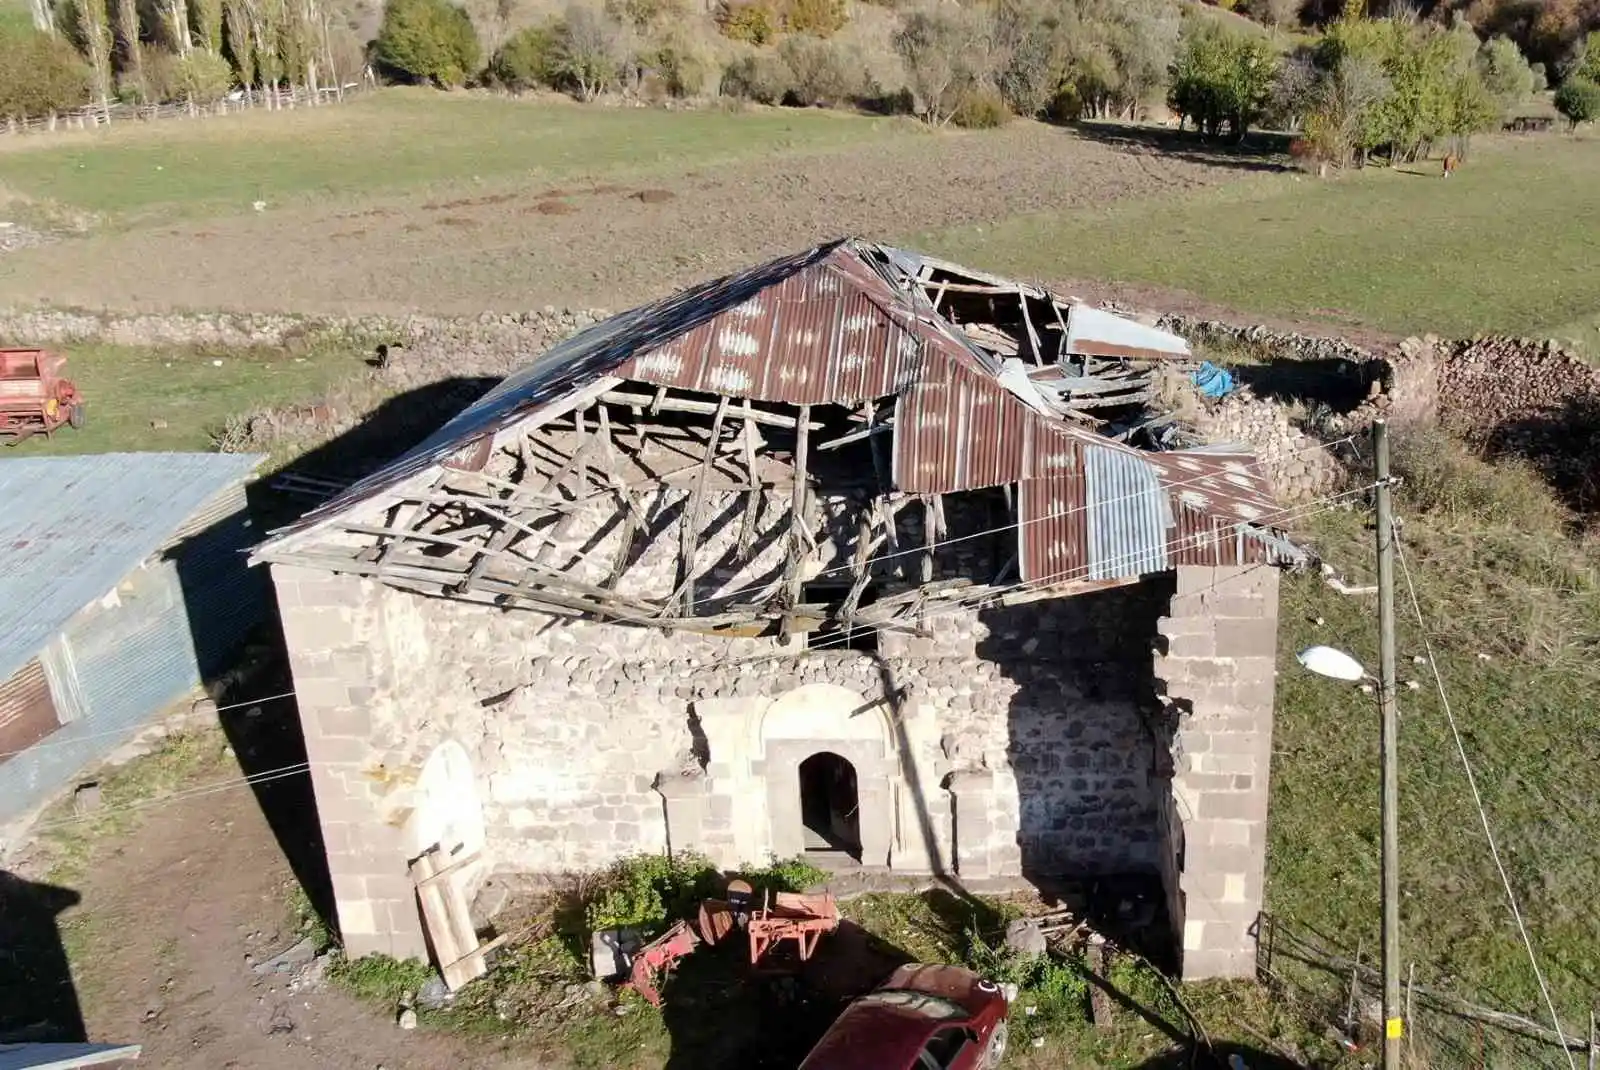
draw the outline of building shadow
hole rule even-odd
[[[1161,882],[1161,826],[1159,818],[1170,794],[1170,772],[1162,769],[1152,646],[1158,619],[1167,611],[1174,587],[1170,576],[1157,576],[1129,586],[984,610],[978,615],[986,635],[978,642],[977,657],[995,664],[1015,688],[1007,710],[1007,763],[1014,775],[1021,871],[1047,901],[1058,903],[1165,969],[1175,965]]]
[[[79,892],[29,880],[0,870],[0,1044],[38,1042],[82,1042],[88,1039],[58,918],[65,911],[81,902]]]
[[[1308,1070],[1307,1065],[1255,1047],[1224,1043],[1208,1045],[1185,1045],[1137,1064],[1132,1070]]]
[[[1531,465],[1561,500],[1586,526],[1600,519],[1600,395],[1581,395],[1567,399],[1560,407],[1500,424],[1487,434],[1486,448],[1493,457],[1518,457]]]
[[[244,505],[219,513],[167,552],[177,571],[187,628],[202,682],[219,704],[218,720],[277,843],[316,912],[330,927],[334,919],[332,890],[300,722],[292,695],[294,687],[282,638],[274,592],[266,568],[248,568],[245,555],[273,529],[300,518],[345,485],[388,462],[420,442],[496,382],[491,378],[459,378],[421,386],[392,397],[356,426],[267,473],[246,488]]]
[[[1360,362],[1338,357],[1303,360],[1270,360],[1259,363],[1229,363],[1228,368],[1238,382],[1258,397],[1286,405],[1322,405],[1339,414],[1349,413],[1359,407],[1368,397],[1374,383],[1382,380],[1383,368],[1379,361]]]
[[[662,1017],[672,1043],[665,1070],[794,1070],[852,1000],[880,985],[896,967],[912,960],[908,954],[847,920],[832,934],[823,938],[808,963],[789,962],[787,968],[758,970],[748,963],[748,945],[741,939],[729,939],[686,956],[662,988]]]
[[[1077,120],[1069,125],[1077,135],[1127,153],[1139,155],[1159,155],[1212,166],[1261,173],[1275,173],[1294,170],[1289,153],[1290,135],[1280,133],[1252,130],[1239,142],[1218,138],[1206,138],[1196,131],[1107,120]]]

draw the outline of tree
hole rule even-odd
[[[374,56],[387,70],[416,81],[432,83],[445,88],[462,86],[480,68],[480,45],[470,19],[463,9],[445,0],[389,0],[375,44]]]
[[[919,115],[930,125],[941,126],[949,123],[966,89],[993,73],[984,66],[992,57],[993,24],[985,10],[977,8],[951,10],[942,6],[911,11],[907,14],[892,40],[893,47],[904,63],[909,85]]]
[[[1534,93],[1544,88],[1542,81],[1536,74],[1514,41],[1504,36],[1497,36],[1483,43],[1477,53],[1476,64],[1483,86],[1503,114],[1526,102]]]
[[[1177,6],[1169,0],[1068,0],[1063,19],[1064,36],[1067,43],[1067,60],[1064,78],[1086,113],[1093,117],[1135,116],[1139,108],[1165,86],[1178,41],[1182,22]]]
[[[1348,165],[1356,154],[1369,151],[1374,143],[1375,116],[1392,89],[1377,59],[1358,53],[1341,56],[1332,69],[1323,71],[1314,95],[1315,105],[1306,117],[1306,132],[1318,158],[1341,167]]]
[[[116,38],[120,53],[120,67],[125,89],[129,82],[141,100],[148,96],[148,87],[145,83],[143,64],[143,51],[140,40],[140,25],[137,0],[116,0]]]
[[[616,86],[631,55],[631,41],[627,26],[592,3],[574,2],[566,9],[556,51],[556,76],[579,100],[587,101]]]
[[[1256,122],[1268,102],[1278,68],[1277,55],[1263,39],[1228,29],[1210,20],[1196,20],[1185,33],[1172,68],[1172,79],[1168,97],[1169,104],[1181,118],[1190,117],[1207,137],[1217,136],[1226,124],[1234,141],[1241,140],[1252,123]]]
[[[1555,94],[1554,103],[1558,111],[1569,120],[1570,128],[1575,129],[1581,123],[1600,120],[1600,84],[1583,78],[1571,77],[1564,82]]]
[[[994,7],[994,47],[999,58],[996,86],[1009,109],[1019,115],[1033,117],[1044,111],[1055,97],[1065,76],[1068,48],[1058,6],[1037,0],[996,0]]]
[[[21,119],[73,109],[88,103],[92,96],[93,75],[69,42],[62,38],[24,26],[0,25],[0,118]]]
[[[78,37],[91,73],[93,99],[102,105],[106,104],[111,88],[111,34],[105,0],[78,0]]]
[[[54,11],[49,0],[31,0],[31,12],[34,28],[45,35],[53,35],[55,31]]]

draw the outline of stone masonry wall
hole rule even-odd
[[[1255,962],[1254,926],[1263,903],[1276,644],[1278,571],[1265,565],[1237,568],[1181,568],[1169,615],[1159,623],[1166,650],[1156,658],[1156,675],[1164,688],[1172,737],[1170,761],[1173,774],[1170,799],[1159,821],[1162,838],[1161,867],[1169,897],[1169,911],[1180,940],[1183,977],[1252,976]]]
[[[1075,598],[1010,609],[1002,620],[976,612],[950,630],[970,637],[964,654],[912,655],[887,649],[878,655],[780,651],[771,639],[723,639],[545,617],[417,596],[365,580],[274,566],[344,937],[352,953],[418,954],[422,945],[405,864],[420,847],[408,839],[421,768],[447,740],[461,745],[471,760],[491,868],[544,873],[599,866],[623,853],[668,847],[668,820],[660,785],[719,761],[696,736],[696,706],[724,700],[770,699],[811,683],[835,684],[872,701],[891,697],[904,722],[920,726],[902,742],[901,766],[916,771],[922,816],[906,809],[897,819],[904,829],[925,822],[939,862],[975,876],[1150,871],[1158,865],[1158,786],[1151,779],[1153,748],[1132,686],[1106,686],[1107,668],[1093,650],[1147,650],[1149,641],[1108,635],[1103,647],[1086,646],[1083,635],[1106,610]]]

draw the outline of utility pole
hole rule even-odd
[[[1400,1070],[1405,1024],[1401,1008],[1399,916],[1398,831],[1398,725],[1396,682],[1394,539],[1387,426],[1384,420],[1376,420],[1372,425],[1375,457],[1377,566],[1379,593],[1379,691],[1381,715],[1382,819],[1382,953],[1384,1033],[1383,1070]]]

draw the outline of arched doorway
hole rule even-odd
[[[846,854],[859,862],[861,854],[859,792],[855,768],[850,761],[835,753],[825,751],[813,754],[799,764],[800,801],[806,852],[834,852]]]

